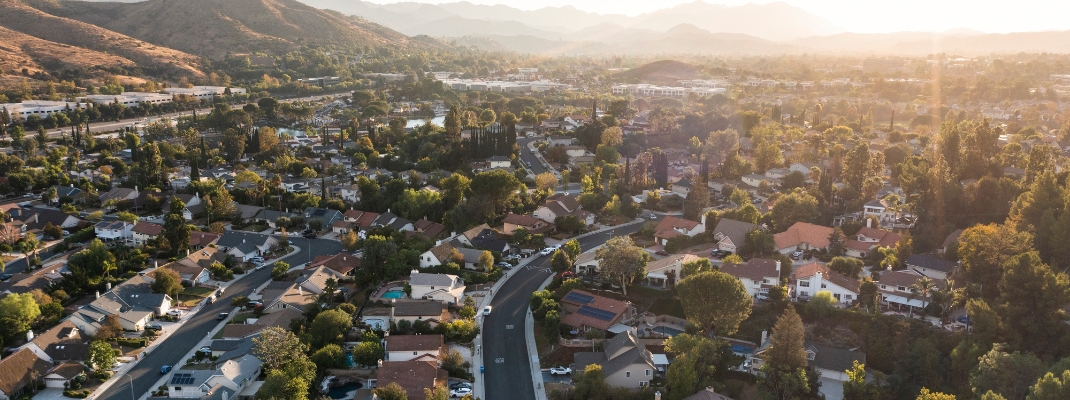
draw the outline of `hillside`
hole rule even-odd
[[[674,83],[679,80],[688,79],[695,79],[703,77],[701,70],[697,67],[683,62],[672,60],[657,61],[626,71],[621,72],[616,74],[616,78],[621,80],[628,81],[650,83]]]
[[[199,60],[190,54],[163,47],[97,26],[69,18],[49,14],[29,6],[21,0],[0,0],[0,27],[13,32],[5,34],[13,41],[0,41],[12,58],[35,60],[35,67],[47,66],[50,70],[83,68],[92,69],[97,66],[118,69],[135,65],[143,71],[159,75],[200,77],[202,73],[199,69]],[[4,69],[4,73],[9,74],[14,72]]]
[[[137,65],[132,61],[119,56],[41,39],[5,28],[0,27],[0,72],[0,86],[8,86],[22,79],[22,70],[26,68],[26,75],[32,75],[39,72],[46,73],[50,71],[83,71],[90,76],[99,68],[118,68],[131,69]]]
[[[220,58],[227,54],[255,51],[284,51],[310,44],[346,43],[355,45],[390,46],[427,45],[422,43],[411,42],[407,36],[373,23],[353,19],[336,12],[316,9],[294,0],[154,0],[132,3],[37,0],[34,5],[52,14],[81,21],[159,45],[210,58]]]

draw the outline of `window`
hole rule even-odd
[[[825,283],[822,283],[821,286],[822,290],[823,289],[827,287]]]
[[[419,354],[417,353],[419,352],[414,351],[413,354],[414,356]]]
[[[848,294],[845,294],[843,299],[850,300],[852,299],[852,295]]]
[[[181,391],[182,389],[181,387],[177,386],[173,388],[175,389],[173,390],[177,391]]]
[[[626,377],[630,377],[630,371],[626,371]]]
[[[902,291],[907,291],[907,288],[903,286],[899,286],[898,285],[897,290]]]
[[[648,383],[647,381],[643,381],[639,383],[639,386],[642,387],[646,387]]]
[[[645,375],[647,376],[651,376],[652,371],[650,369],[646,369],[645,371]]]
[[[808,281],[799,281],[799,286],[802,287],[808,287],[810,286],[810,282]]]

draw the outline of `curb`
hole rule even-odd
[[[534,322],[532,311],[529,309],[526,314],[526,322],[525,335],[529,358],[529,363],[531,364],[532,378],[536,400],[544,400],[547,398],[542,375],[542,370],[537,347],[534,336]],[[543,290],[552,282],[554,275],[550,275],[537,290]]]

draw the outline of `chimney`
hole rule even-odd
[[[112,289],[112,285],[109,281],[107,284],[106,282],[106,291],[110,291]]]
[[[32,329],[31,329],[26,332],[26,341],[29,342],[33,340],[34,338],[35,337],[33,332]]]
[[[654,395],[654,400],[661,400],[661,395],[660,391],[657,391]]]
[[[776,270],[778,273],[781,269],[781,261],[776,261]]]
[[[712,393],[715,392],[714,388],[710,386],[707,386],[705,390]],[[224,400],[226,400],[225,397]]]
[[[868,228],[872,228],[872,219],[868,218],[866,220],[866,227]]]
[[[766,341],[768,338],[768,332],[767,330],[763,330],[761,334],[761,340],[759,344],[759,346],[763,345]]]
[[[154,268],[158,268],[159,267],[158,260],[154,261]]]
[[[384,360],[380,359],[378,361],[378,366],[380,369],[383,365],[383,361]]]
[[[299,295],[303,295],[303,287],[299,285],[298,287]]]
[[[69,185],[71,186],[69,187],[74,188],[74,184],[73,183]]]
[[[38,223],[39,223],[39,214],[35,214],[34,217],[35,224]]]
[[[95,292],[95,298],[98,299],[100,298],[100,294],[99,290]]]

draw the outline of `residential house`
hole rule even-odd
[[[82,192],[82,190],[78,188],[75,188],[73,184],[69,186],[55,185],[51,187],[56,189],[56,196],[51,199],[42,199],[51,203],[58,203],[60,199],[65,198],[69,198],[76,203],[79,196]]]
[[[479,258],[483,255],[483,250],[473,249],[461,246],[459,242],[455,241],[441,244],[421,254],[420,259],[420,268],[428,268],[434,266],[443,265],[452,262],[458,263],[461,268],[474,270],[478,270],[479,266]],[[454,258],[455,251],[460,257]]]
[[[0,381],[0,400],[16,399],[32,390],[32,385],[38,379],[42,378],[52,367],[50,363],[38,357],[34,352],[24,348],[0,360],[0,376],[4,377]]]
[[[217,339],[212,341],[210,345],[211,356],[216,358],[216,362],[223,362],[230,360],[238,359],[252,352],[254,344],[251,338],[242,338],[240,339]],[[276,313],[271,315],[279,315],[282,313]]]
[[[384,387],[392,383],[396,383],[407,393],[414,393],[413,398],[421,397],[425,389],[434,390],[435,387],[448,385],[448,372],[438,367],[437,359],[430,361],[380,361],[375,374],[376,387]]]
[[[475,247],[479,249],[487,250],[500,253],[507,253],[510,249],[508,243],[501,239],[495,231],[490,228],[488,224],[483,224],[466,231],[457,238],[461,243]]]
[[[234,205],[236,209],[236,214],[240,216],[240,218],[243,223],[253,221],[263,208],[258,206],[235,203]]]
[[[899,215],[886,200],[872,200],[864,204],[863,211],[863,215],[867,217],[871,216],[877,218],[881,226],[892,226],[897,223]]]
[[[25,235],[32,234],[39,237],[43,237],[43,229],[49,224],[65,229],[70,229],[79,226],[83,221],[76,216],[67,214],[57,210],[41,208],[23,208],[15,207],[6,211],[11,219],[7,224],[19,231],[21,235]]]
[[[545,221],[554,223],[556,218],[568,215],[577,217],[587,225],[591,225],[595,223],[595,216],[593,213],[583,210],[576,198],[563,193],[560,193],[549,196],[540,207],[536,209],[533,215]]]
[[[848,380],[847,371],[854,367],[854,363],[865,364],[866,360],[866,353],[853,349],[848,349],[824,345],[814,342],[805,342],[802,347],[806,355],[808,366],[812,367],[819,375],[823,382],[819,392],[826,397],[838,395],[843,396],[840,388],[843,382]],[[763,358],[769,350],[771,342],[763,331],[763,341],[760,347],[750,359],[750,372],[756,375],[765,362]]]
[[[277,244],[278,240],[273,236],[256,233],[237,231],[226,231],[218,240],[216,244],[223,251],[234,256],[239,262],[246,262],[257,256],[262,256],[270,253],[271,248]]]
[[[262,361],[251,355],[247,355],[238,360],[230,360],[223,362],[217,370],[195,370],[179,369],[174,371],[167,385],[169,398],[191,398],[202,399],[208,392],[216,390],[228,390],[231,394],[240,393],[257,379],[261,372]]]
[[[343,200],[350,203],[356,203],[360,201],[361,197],[359,186],[355,184],[350,184],[339,187],[340,191],[339,194],[342,199]]]
[[[221,235],[216,233],[197,231],[190,233],[190,237],[189,250],[199,250],[217,242]]]
[[[151,279],[141,275],[136,276],[118,285],[110,291],[100,295],[94,300],[71,315],[70,320],[78,329],[90,335],[95,335],[106,317],[110,315],[115,315],[124,330],[133,331],[141,331],[153,316],[164,314],[170,310],[172,298],[165,294],[153,293],[150,286]]]
[[[648,386],[656,373],[656,368],[652,354],[639,339],[633,331],[628,330],[605,342],[603,352],[581,352],[574,355],[574,370],[582,371],[589,365],[601,365],[606,384],[613,387],[640,388]]]
[[[77,362],[70,361],[58,365],[52,368],[41,378],[47,388],[62,389],[66,389],[77,377],[84,377],[87,369],[86,366]]]
[[[420,299],[437,300],[449,304],[461,304],[464,295],[465,285],[463,279],[455,275],[422,273],[414,269],[410,274],[409,285],[411,289],[411,297],[414,299]]]
[[[314,269],[322,266],[335,271],[340,274],[347,276],[352,275],[354,271],[360,267],[361,263],[361,258],[348,253],[344,252],[332,255],[323,255],[315,257],[306,269]]]
[[[115,221],[101,221],[94,225],[94,229],[97,238],[107,241],[125,240],[132,237],[132,229],[135,224],[123,221],[113,220]]]
[[[561,303],[564,314],[561,319],[561,323],[581,331],[586,331],[594,329],[617,333],[633,329],[626,325],[637,317],[636,309],[630,302],[612,299],[577,289],[573,289],[562,298]]]
[[[737,253],[739,248],[745,245],[747,234],[759,228],[756,224],[725,218],[721,218],[717,224],[713,231],[716,248],[719,250]]]
[[[310,305],[314,304],[319,296],[319,293],[314,293],[305,289],[305,286],[292,282],[281,281],[283,282],[273,282],[266,288],[261,291],[261,300],[263,304],[263,313],[268,314],[293,309],[303,313]]]
[[[685,178],[671,184],[671,191],[679,194],[686,197],[686,196],[690,191],[692,187],[692,180]]]
[[[754,258],[742,264],[721,264],[720,271],[736,277],[743,285],[751,297],[762,299],[767,298],[768,290],[774,286],[779,285],[781,273],[781,265],[780,261],[768,259]]]
[[[833,231],[833,228],[802,222],[797,222],[782,233],[774,234],[774,239],[775,245],[778,251],[783,254],[788,254],[798,250],[814,250],[827,249],[830,243],[829,238]]]
[[[413,224],[414,230],[417,234],[429,239],[435,240],[443,236],[446,231],[446,227],[442,224],[430,221],[425,218],[414,222]]]
[[[429,361],[437,361],[440,355],[446,354],[447,350],[444,341],[443,335],[437,334],[429,334],[427,335],[389,335],[384,339],[386,356],[385,360],[393,362],[418,360]]]
[[[309,293],[317,295],[325,293],[328,289],[330,285],[329,280],[334,280],[334,288],[337,289],[339,281],[345,278],[343,274],[325,266],[321,266],[311,269],[305,269],[302,273],[296,280],[296,284]]]
[[[512,162],[510,158],[505,156],[493,156],[486,159],[485,167],[489,169],[500,168],[508,168],[511,166]]]
[[[859,230],[854,239],[847,240],[844,245],[845,249],[845,254],[850,257],[861,258],[869,257],[879,247],[891,247],[896,246],[900,239],[900,235],[893,232],[868,227],[864,227]]]
[[[593,275],[599,273],[599,267],[600,261],[597,257],[596,248],[588,251],[581,253],[574,262],[576,274],[582,274]]]
[[[927,254],[913,254],[904,262],[908,269],[912,269],[935,280],[944,280],[954,275],[958,266],[956,262],[950,261]]]
[[[159,224],[138,221],[131,229],[131,237],[135,244],[142,245],[149,241],[158,237],[162,232],[163,226]]]
[[[319,220],[324,228],[329,228],[333,226],[334,222],[343,219],[342,213],[336,210],[330,209],[309,207],[304,210],[304,217],[307,223],[315,220]]]
[[[26,344],[24,348],[29,349],[40,358],[53,364],[58,364],[70,361],[80,362],[84,360],[87,354],[91,337],[77,328],[71,320],[64,320],[57,325],[33,338],[31,342]]]
[[[202,249],[189,252],[186,257],[166,265],[163,267],[175,271],[183,281],[193,285],[203,284],[207,282],[210,276],[210,268],[213,263],[222,263],[225,261],[227,254],[214,247],[207,247]]]
[[[508,236],[512,236],[518,228],[523,228],[532,234],[541,234],[552,231],[555,227],[553,224],[532,216],[509,213],[505,218],[502,233]]]
[[[277,228],[276,221],[283,217],[291,219],[297,215],[295,214],[284,211],[279,211],[266,209],[262,209],[253,219],[254,222],[262,222],[267,223],[269,227],[275,229]]]
[[[707,387],[690,396],[684,398],[683,400],[734,400],[727,396],[717,393],[713,387]]]
[[[881,299],[882,304],[890,306],[894,306],[900,310],[913,308],[922,309],[928,305],[929,299],[921,293],[916,293],[912,288],[918,281],[926,276],[913,269],[906,269],[904,270],[895,270],[881,271],[877,284]],[[945,285],[945,281],[930,278],[936,284],[935,288],[941,288]]]
[[[132,189],[116,187],[101,195],[99,198],[102,204],[107,204],[110,202],[119,202],[133,200],[139,196],[139,192],[136,187]]]
[[[690,254],[681,254],[679,255],[674,255],[658,260],[653,261],[648,264],[646,268],[647,283],[652,286],[663,288],[663,289],[673,285],[681,279],[683,279],[682,272],[683,265],[689,263],[701,260],[703,258]]]
[[[409,323],[413,323],[417,321],[427,321],[432,327],[436,326],[441,322],[447,322],[449,319],[449,313],[442,302],[437,300],[409,300],[393,299],[391,303],[390,317],[392,322],[408,321]]]
[[[686,236],[691,237],[705,232],[705,215],[702,215],[702,222],[697,222],[674,216],[666,216],[658,223],[654,230],[654,236],[657,243],[661,245],[666,245],[669,239],[679,236]]]
[[[860,282],[856,279],[851,278],[830,269],[825,265],[817,262],[813,262],[796,268],[792,276],[792,293],[795,300],[806,300],[821,291],[829,291],[836,300],[840,303],[848,305],[852,304],[859,299],[860,291]]]
[[[939,249],[937,249],[937,254],[946,254],[953,246],[957,247],[959,239],[964,231],[963,229],[957,229],[951,232],[945,239]]]

